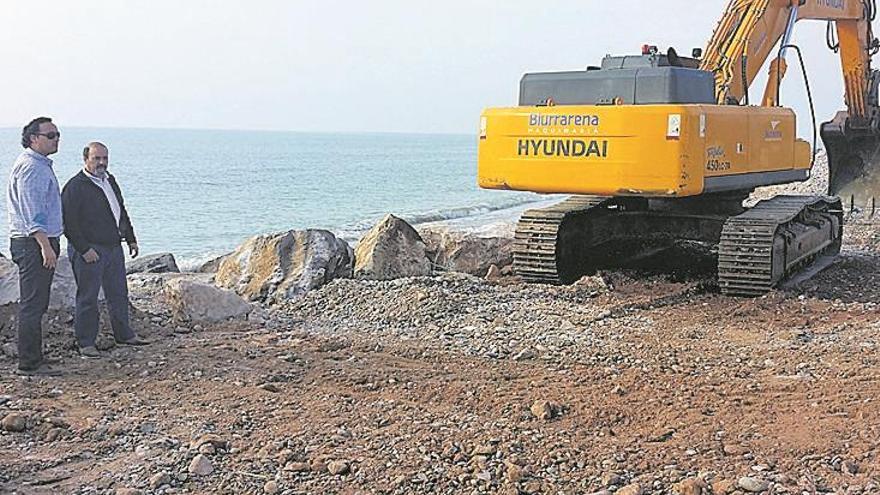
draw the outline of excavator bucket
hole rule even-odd
[[[876,202],[880,197],[880,134],[876,130],[855,128],[847,125],[848,117],[847,112],[838,112],[832,121],[824,123],[821,128],[821,135],[827,153],[829,172],[829,194],[839,196],[846,210],[864,216],[880,215]]]

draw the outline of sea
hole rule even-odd
[[[110,147],[110,172],[117,177],[143,254],[172,252],[183,269],[193,269],[203,262],[230,251],[251,236],[294,229],[327,229],[355,246],[361,235],[389,212],[416,226],[432,224],[463,230],[483,231],[508,228],[525,208],[558,202],[558,197],[522,192],[480,190],[476,184],[476,137],[469,135],[366,133],[316,133],[256,131],[103,128],[63,128],[59,152],[51,156],[61,186],[82,168],[82,149],[90,141],[101,141]],[[5,193],[10,167],[22,150],[19,129],[0,129],[0,181],[4,197],[0,204],[3,238],[8,238]],[[8,242],[0,240],[0,252],[8,253]]]

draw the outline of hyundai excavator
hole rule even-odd
[[[478,185],[483,188],[573,194],[569,199],[551,207],[527,210],[517,223],[514,246],[514,272],[528,282],[567,284],[599,269],[617,267],[620,260],[639,252],[685,240],[708,244],[717,250],[717,281],[722,294],[755,297],[839,254],[846,208],[874,210],[880,184],[880,107],[878,103],[879,72],[871,69],[871,58],[880,48],[872,30],[877,0],[731,0],[704,51],[696,48],[690,57],[646,45],[639,56],[606,56],[600,65],[577,71],[525,74],[521,80],[518,107],[484,109],[480,122],[478,152]],[[790,42],[798,20],[827,20],[828,47],[840,53],[846,108],[820,127],[829,166],[829,196],[780,195],[746,208],[745,201],[757,187],[808,180],[817,155],[815,115],[812,143],[797,137],[796,113],[780,104],[780,85],[788,68],[787,58],[799,58],[813,115],[812,98],[800,48]],[[749,89],[768,58],[770,71],[761,102],[749,102]]]

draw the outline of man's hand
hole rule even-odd
[[[89,250],[85,252],[82,256],[86,263],[94,263],[98,261],[99,260],[99,256],[96,251],[92,248],[89,249]]]
[[[127,246],[129,246],[130,256],[133,258],[137,257],[139,253],[139,249],[137,243],[131,243]]]
[[[41,247],[41,252],[43,260],[43,266],[47,269],[55,269],[57,262],[57,256],[54,250],[51,246],[47,247]]]
[[[47,269],[54,269],[57,263],[57,255],[52,247],[48,237],[43,231],[35,231],[32,235],[39,245],[40,247],[43,260],[43,266]]]

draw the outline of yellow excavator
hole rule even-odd
[[[606,56],[600,65],[577,71],[526,74],[520,81],[519,106],[486,109],[481,116],[478,151],[478,184],[483,188],[574,194],[555,206],[525,211],[517,224],[514,251],[514,272],[529,282],[564,284],[602,268],[612,267],[634,254],[685,239],[718,246],[717,278],[724,294],[751,296],[763,294],[782,282],[836,256],[840,250],[845,210],[862,208],[873,214],[880,189],[878,71],[871,70],[871,58],[880,48],[872,30],[877,0],[731,0],[705,50],[695,49],[690,57],[645,45],[638,56]],[[786,58],[796,54],[803,71],[812,114],[814,107],[800,49],[790,41],[796,22],[803,19],[828,21],[827,42],[840,55],[847,109],[820,127],[829,166],[829,194],[835,196],[777,196],[746,209],[744,202],[756,187],[807,180],[815,161],[817,145],[815,117],[812,143],[798,139],[795,112],[780,105],[780,84],[788,68]],[[749,101],[748,89],[771,55],[769,78],[760,105]]]

